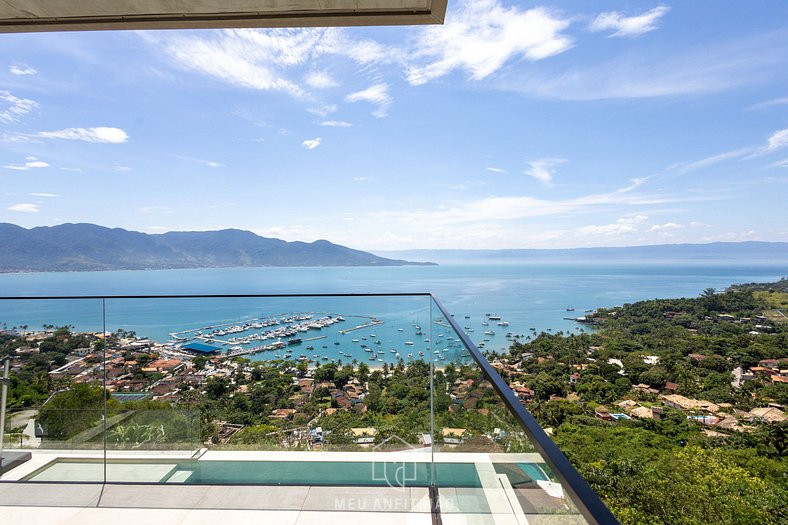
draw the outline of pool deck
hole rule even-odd
[[[124,452],[107,454],[110,459],[145,460],[144,468],[132,462],[107,465],[107,484],[102,483],[104,467],[100,462],[87,468],[84,464],[60,463],[48,478],[52,482],[16,483],[56,459],[102,459],[102,451],[48,451],[34,453],[33,459],[3,476],[0,486],[0,515],[12,521],[15,516],[29,523],[65,524],[106,523],[116,520],[153,524],[216,524],[217,520],[232,520],[232,525],[248,523],[270,523],[292,525],[370,523],[378,525],[401,524],[433,524],[428,489],[424,487],[205,485],[177,483],[152,484],[166,477],[173,467],[167,461],[193,458],[193,453]],[[542,463],[539,454],[501,454],[445,452],[425,453],[423,448],[412,451],[386,452],[205,451],[197,461],[306,461],[423,462],[474,463],[482,488],[442,488],[438,490],[442,523],[448,525],[572,525],[585,523],[579,515],[562,512],[556,502],[564,501],[537,487],[524,491],[509,484],[507,476],[495,472],[494,463]],[[542,504],[528,505],[530,495],[534,502],[550,501],[553,508],[540,512]],[[58,478],[89,483],[55,482]]]

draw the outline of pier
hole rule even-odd
[[[341,330],[337,333],[344,335],[350,332],[365,328],[382,324],[384,324],[384,321],[373,318],[370,322],[358,326],[343,330]]]

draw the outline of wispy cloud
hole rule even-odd
[[[348,94],[345,98],[345,101],[351,103],[363,101],[377,105],[379,107],[373,112],[373,116],[381,118],[387,116],[388,108],[392,101],[392,98],[388,92],[389,85],[385,83],[377,83],[363,90]]]
[[[0,90],[0,99],[5,107],[0,106],[0,123],[14,123],[19,121],[21,117],[38,107],[38,104],[33,100],[17,97],[12,94],[8,91]]]
[[[361,64],[384,61],[392,54],[392,50],[372,40],[352,38],[340,28],[309,28],[305,29],[279,29],[267,30],[245,29],[231,29],[207,33],[196,33],[182,34],[140,33],[144,39],[161,50],[179,66],[201,73],[230,84],[252,89],[285,92],[297,97],[307,97],[307,91],[298,80],[298,72],[292,70],[313,62],[320,57],[330,55],[343,56]],[[308,74],[304,82],[311,87],[321,89],[330,86],[332,79],[326,74]]]
[[[486,167],[485,169],[488,171],[500,174],[503,174],[507,172],[504,169],[495,167]]]
[[[338,110],[338,106],[335,104],[329,104],[317,107],[309,108],[308,107],[307,111],[322,118],[324,118],[330,114],[334,113]]]
[[[752,145],[734,150],[713,155],[696,161],[679,163],[669,166],[667,171],[682,175],[727,161],[734,160],[750,160],[759,158],[776,152],[788,146],[788,128],[773,132],[761,145]],[[780,167],[779,162],[771,165],[773,167]]]
[[[377,212],[373,215],[383,218],[401,221],[406,224],[419,225],[427,224],[444,226],[474,222],[519,220],[528,218],[558,215],[570,215],[588,212],[592,210],[614,206],[622,207],[631,206],[643,206],[670,203],[709,200],[709,196],[697,197],[690,197],[683,195],[657,194],[646,194],[635,192],[647,179],[632,179],[629,185],[610,192],[594,194],[568,199],[549,200],[523,196],[490,197],[457,203],[436,211],[420,210],[396,211],[385,211]]]
[[[353,125],[349,122],[345,121],[338,121],[333,120],[329,121],[323,121],[319,124],[322,126],[331,127],[350,127]]]
[[[484,79],[501,68],[511,59],[520,58],[536,61],[564,52],[572,47],[574,40],[562,33],[570,24],[570,20],[544,8],[522,9],[518,7],[503,7],[498,0],[466,0],[459,4],[458,8],[448,12],[445,26],[433,26],[424,28],[417,39],[416,47],[409,58],[412,63],[407,72],[407,79],[413,85],[420,85],[446,75],[455,70],[464,70],[474,80]]]
[[[368,178],[366,177],[354,177],[353,180],[357,182],[362,182],[368,180]]]
[[[529,167],[524,173],[534,178],[548,186],[552,184],[553,175],[556,171],[557,167],[566,162],[566,159],[554,158],[546,158],[528,162]]]
[[[783,97],[781,98],[777,98],[754,104],[746,108],[750,110],[755,109],[759,109],[788,104],[788,97]]]
[[[34,193],[29,193],[30,197],[31,196],[46,198],[52,198],[59,197],[59,195],[58,194],[48,193]]]
[[[41,138],[52,138],[81,141],[93,143],[110,143],[117,144],[126,142],[129,138],[127,133],[123,130],[119,128],[109,127],[96,127],[92,128],[70,128],[54,131],[43,131],[34,135]]]
[[[495,79],[496,87],[544,99],[586,101],[612,99],[634,99],[699,95],[726,91],[769,81],[788,66],[788,55],[774,52],[788,44],[788,33],[770,33],[757,37],[703,45],[674,52],[667,48],[660,53],[648,52],[622,54],[602,62],[585,61],[580,65],[565,67],[555,64],[546,64],[541,68],[523,68],[511,74]]]
[[[47,162],[41,161],[34,157],[26,157],[26,162],[19,164],[11,164],[3,166],[3,168],[12,170],[21,171],[27,171],[33,169],[42,168],[46,168],[50,166]]]
[[[18,203],[20,204],[15,204],[7,208],[7,210],[16,212],[27,213],[35,213],[39,212],[39,205],[30,203]]]
[[[653,31],[658,28],[658,21],[671,9],[666,6],[659,6],[640,15],[632,16],[628,17],[616,11],[601,13],[593,20],[589,26],[589,31],[614,31],[608,36],[613,37],[635,37]]]
[[[13,75],[22,76],[33,75],[37,75],[37,70],[29,66],[22,64],[14,64],[9,67],[9,72]]]
[[[186,156],[182,156],[178,155],[177,157],[185,160],[205,165],[212,168],[220,168],[226,166],[219,162]]]
[[[339,82],[332,77],[331,75],[324,71],[312,71],[307,74],[304,79],[307,85],[316,89],[325,89],[339,86]]]
[[[308,150],[312,150],[316,148],[321,145],[322,139],[323,138],[317,137],[319,138],[305,140],[302,142],[302,146]]]

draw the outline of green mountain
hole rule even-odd
[[[116,228],[108,228],[91,224],[66,224],[50,227],[38,227],[27,229],[9,223],[0,223],[0,272],[130,270],[223,267],[302,266],[395,266],[432,264],[385,258],[322,240],[309,243],[284,241],[279,239],[262,237],[251,232],[233,229],[201,232],[173,232],[153,235]]]

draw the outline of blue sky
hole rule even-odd
[[[578,247],[749,240],[788,241],[788,4],[781,2],[576,2],[542,3],[483,0],[450,3],[445,26],[283,30],[116,32],[0,35],[0,220],[28,227],[77,221],[148,232],[239,228],[289,240],[327,239],[361,249]]]

